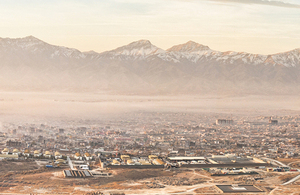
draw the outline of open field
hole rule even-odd
[[[299,162],[300,160],[299,158],[278,158],[277,160],[285,164],[294,163],[295,162]]]
[[[86,179],[63,178],[62,169],[48,169],[43,172],[28,172],[25,174],[21,172],[17,174],[8,174],[0,176],[0,192],[4,194],[28,194],[32,193],[41,194],[86,194],[90,192],[101,192],[105,194],[112,192],[116,192],[128,194],[221,194],[214,185],[221,185],[244,184],[257,186],[265,191],[259,194],[279,194],[283,192],[290,193],[297,193],[300,189],[300,185],[295,185],[281,186],[282,183],[296,175],[296,173],[269,173],[258,169],[259,175],[251,176],[212,177],[208,172],[197,169],[177,169],[168,171],[164,170],[129,170],[125,169],[111,170],[113,177],[97,177]],[[262,178],[256,181],[255,178]]]
[[[3,160],[5,161],[0,161],[0,175],[2,175],[12,171],[17,171],[17,172],[33,170],[37,170],[39,167],[36,163],[35,161],[16,161],[7,161]]]

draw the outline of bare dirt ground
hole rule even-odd
[[[7,173],[11,171],[25,171],[38,169],[39,167],[35,161],[9,161],[3,160],[1,161],[0,162],[0,175],[6,174]]]
[[[290,163],[296,162],[300,162],[300,158],[278,158],[277,160],[283,163],[288,165]]]
[[[280,158],[282,159],[278,159],[278,161],[282,162],[293,168],[299,169],[300,167],[300,158],[288,159]]]
[[[270,173],[261,171],[259,175],[247,176],[237,176],[215,177],[211,177],[208,172],[200,170],[181,170],[179,169],[170,171],[162,170],[113,170],[114,177],[82,179],[64,178],[61,169],[48,169],[42,172],[35,170],[22,171],[15,174],[5,174],[0,176],[0,194],[87,194],[93,192],[100,192],[107,194],[114,192],[129,194],[218,194],[222,193],[214,186],[218,184],[252,184],[258,186],[266,192],[259,194],[299,194],[300,190],[300,185],[294,184],[285,186],[279,185],[288,179],[293,177],[296,173]],[[260,180],[255,180],[255,178],[263,178]]]
[[[0,179],[0,193],[24,193],[22,194],[36,193],[57,194],[62,192],[74,194],[83,194],[83,192],[93,191],[100,189],[136,189],[136,186],[121,187],[119,184],[129,181],[142,180],[140,179],[159,177],[168,176],[172,176],[173,173],[160,170],[137,170],[118,170],[115,177],[100,178],[82,179],[67,179],[63,177],[62,170],[53,169],[55,170],[48,172],[25,174],[15,174],[3,175]],[[144,186],[143,184],[140,185]]]

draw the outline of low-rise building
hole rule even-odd
[[[2,150],[2,154],[8,155],[9,151],[8,148],[6,148]]]
[[[50,151],[46,151],[44,155],[45,158],[51,158],[52,155],[51,155]]]
[[[62,156],[59,152],[55,152],[55,159],[59,159],[63,157]]]
[[[40,157],[42,154],[41,155],[40,151],[36,150],[34,152],[34,157]]]

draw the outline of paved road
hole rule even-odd
[[[278,166],[286,167],[290,167],[289,166],[281,162],[274,159],[272,159],[263,157],[260,159],[266,160],[271,162],[271,164]]]
[[[300,178],[300,173],[299,175],[295,177],[287,182],[280,185],[287,185],[296,181]],[[299,171],[299,170],[298,169],[298,171]]]
[[[287,165],[279,161],[273,159],[267,158],[261,158],[267,160],[268,160],[273,163],[274,163],[283,167],[287,167],[292,168]],[[292,183],[298,180],[299,178],[300,180],[300,173],[299,175],[288,181],[280,185],[287,185]],[[299,173],[300,171],[299,169],[298,169],[297,170]]]
[[[72,162],[69,157],[68,155],[67,158],[67,159],[69,166],[71,170],[75,170],[73,166]]]

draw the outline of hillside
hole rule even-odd
[[[206,46],[190,41],[184,44],[174,46],[167,50],[156,47],[147,40],[140,40],[107,52],[100,53],[92,52],[82,52],[78,50],[49,44],[32,36],[14,39],[6,38],[0,38],[0,90],[19,91],[85,91],[138,94],[298,94],[300,90],[300,49],[272,55],[263,55],[229,51],[225,52],[215,51]]]

